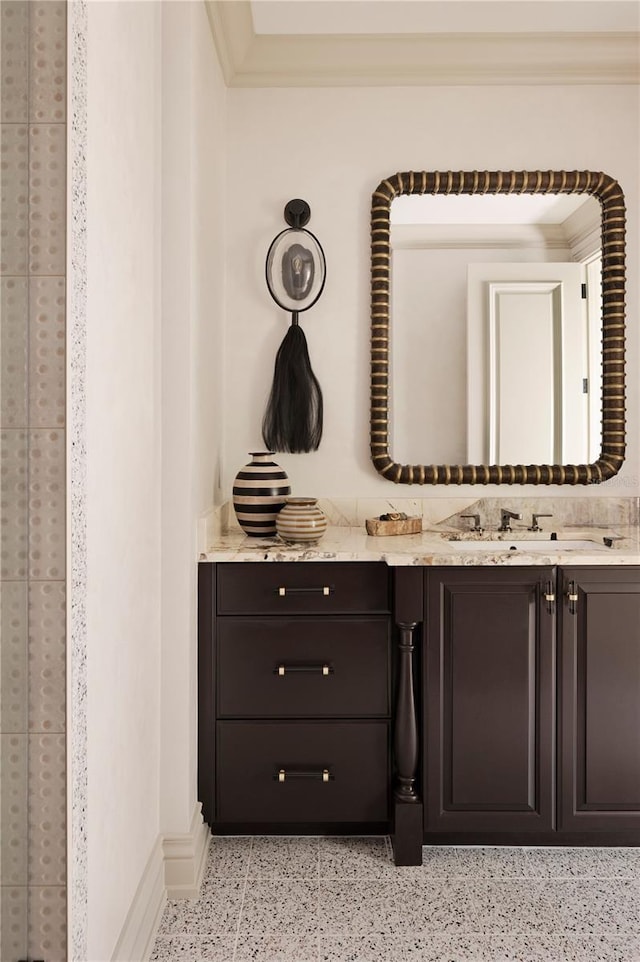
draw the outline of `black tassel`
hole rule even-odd
[[[323,397],[319,383],[311,367],[306,338],[302,329],[295,322],[289,327],[276,356],[273,382],[262,426],[262,436],[267,450],[275,452],[286,452],[297,453],[317,450],[321,441],[323,428]]]

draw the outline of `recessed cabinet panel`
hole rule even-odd
[[[223,822],[380,822],[388,818],[388,726],[386,722],[247,722],[226,721],[218,723],[218,819]]]
[[[564,592],[561,660],[562,682],[562,795],[561,828],[573,830],[640,828],[640,571],[636,569],[594,569],[574,568],[563,571]],[[569,595],[578,597],[570,602]]]
[[[552,569],[475,569],[430,571],[428,575],[425,732],[426,757],[425,786],[428,831],[544,831],[553,827],[553,738],[552,734],[554,617],[541,600],[544,582],[552,580]]]
[[[220,716],[276,717],[387,715],[389,711],[389,626],[387,618],[336,618],[314,619],[297,617],[288,619],[249,619],[231,618],[221,619],[218,626],[218,710]]]
[[[387,612],[389,608],[388,567],[383,563],[360,563],[356,562],[328,563],[317,562],[311,563],[283,562],[258,564],[228,563],[218,565],[218,614],[272,614],[276,615]]]

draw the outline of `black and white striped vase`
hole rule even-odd
[[[273,461],[273,452],[249,452],[252,460],[239,471],[234,481],[233,490],[233,504],[237,519],[245,534],[254,537],[272,537],[276,535],[276,516],[285,504],[285,498],[291,491],[288,477],[285,471]]]

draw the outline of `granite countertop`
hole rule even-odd
[[[548,532],[534,533],[515,528],[510,534],[488,533],[477,535],[435,527],[423,531],[419,534],[384,537],[368,536],[364,526],[352,527],[330,525],[321,541],[311,545],[285,543],[278,538],[250,538],[239,530],[212,537],[206,551],[200,554],[199,560],[204,562],[369,561],[383,561],[392,566],[420,565],[447,566],[599,565],[640,565],[640,528],[632,526],[609,528],[565,528],[557,533],[558,540],[550,541]],[[515,550],[508,550],[513,541],[529,541],[537,543],[535,551],[520,547]],[[593,540],[593,546],[577,548],[563,547],[563,542]],[[487,550],[464,549],[463,544],[485,542]],[[604,544],[604,537],[614,537],[611,548]],[[537,547],[542,542],[549,547],[541,550]]]

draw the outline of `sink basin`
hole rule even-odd
[[[450,541],[451,545],[461,552],[478,552],[487,551],[491,552],[520,550],[527,553],[546,553],[567,550],[606,550],[604,544],[589,540],[535,540],[494,540],[472,541]]]

